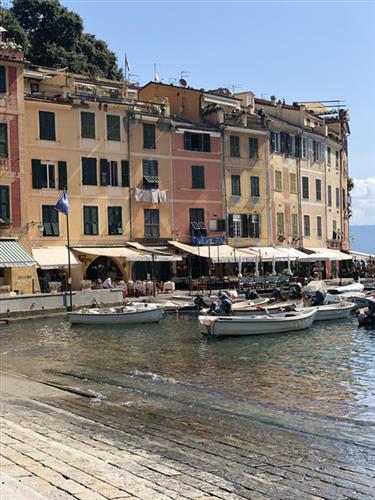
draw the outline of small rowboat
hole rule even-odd
[[[356,304],[351,302],[341,301],[341,302],[333,304],[319,305],[321,306],[304,307],[302,311],[316,310],[317,312],[314,321],[337,320],[347,318],[349,317],[353,309],[356,308]]]
[[[255,307],[267,304],[269,299],[267,298],[257,298],[259,299],[247,300],[243,300],[233,303],[231,309],[232,312],[239,312],[243,310],[248,310]]]
[[[244,307],[241,309],[233,309],[232,305],[232,314],[237,316],[240,315],[244,315],[256,316],[268,314],[278,314],[284,312],[288,312],[293,311],[302,304],[302,300],[297,302],[284,302],[267,305],[268,304],[252,306]]]
[[[199,316],[199,329],[202,334],[214,336],[239,336],[248,335],[275,334],[306,329],[311,326],[317,313],[316,309],[308,312],[299,311],[282,313],[276,315],[252,316]]]
[[[154,323],[160,321],[164,313],[164,309],[158,305],[145,303],[138,303],[131,306],[125,306],[117,308],[97,308],[85,309],[73,312],[68,314],[68,318],[71,324],[104,324],[108,325],[123,324],[146,323]]]

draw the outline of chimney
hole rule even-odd
[[[276,106],[276,96],[272,95],[270,101],[271,99],[271,104],[274,106]]]

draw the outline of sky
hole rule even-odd
[[[192,1],[62,0],[64,5],[81,15],[87,32],[105,40],[118,57],[119,64],[123,64],[125,52],[135,79],[143,84],[153,79],[155,62],[158,78],[167,83],[183,76],[190,86],[208,89],[223,86],[239,91],[251,90],[259,97],[269,98],[273,94],[289,103],[295,101],[342,100],[349,110],[351,134],[349,141],[350,175],[355,179],[355,187],[352,193],[353,207],[352,224],[375,224],[375,2],[347,1]]]

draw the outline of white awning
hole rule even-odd
[[[181,261],[182,257],[177,255],[173,255],[153,247],[148,247],[137,242],[127,242],[126,245],[142,251],[142,252],[146,252],[151,253],[154,257],[154,261],[159,262],[166,262]]]
[[[287,249],[279,249],[275,247],[249,247],[249,250],[253,252],[258,255],[260,259],[261,259],[265,262],[270,262],[274,260],[284,261],[288,261],[288,256],[286,252]],[[295,260],[297,257],[290,257],[290,260]]]
[[[174,241],[169,241],[170,244],[183,251],[203,258],[210,258],[215,263],[226,263],[231,262],[235,263],[242,262],[255,262],[256,258],[256,255],[246,249],[236,249],[228,245],[193,246]]]
[[[123,247],[78,247],[74,248],[74,252],[90,255],[117,258],[122,258],[129,262],[167,262],[181,260],[181,257],[170,255],[158,255],[134,249],[125,246]]]
[[[334,249],[322,248],[312,247],[314,248],[305,248],[313,253],[307,255],[299,260],[307,262],[322,261],[335,260],[339,261],[346,260],[352,260],[352,256]]]
[[[32,250],[33,256],[38,265],[42,269],[52,269],[63,268],[68,267],[68,252],[67,247],[63,246],[47,247],[33,248]],[[70,255],[71,267],[76,267],[81,265],[81,264],[70,250]]]
[[[375,254],[370,254],[362,252],[349,250],[349,252],[353,259],[364,260],[364,261],[371,260],[369,259],[375,260]]]
[[[306,257],[307,254],[295,248],[291,247],[275,247],[276,249],[282,251],[280,252],[286,253],[287,257],[289,257],[290,260],[294,260],[299,259]]]

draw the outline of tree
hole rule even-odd
[[[24,46],[27,59],[34,64],[55,68],[66,68],[70,72],[87,74],[116,79],[123,79],[122,71],[118,68],[116,56],[108,47],[105,41],[99,40],[93,35],[83,32],[83,21],[81,17],[60,4],[60,0],[13,0],[13,6],[9,9],[3,9],[2,22],[4,26],[15,39]]]

